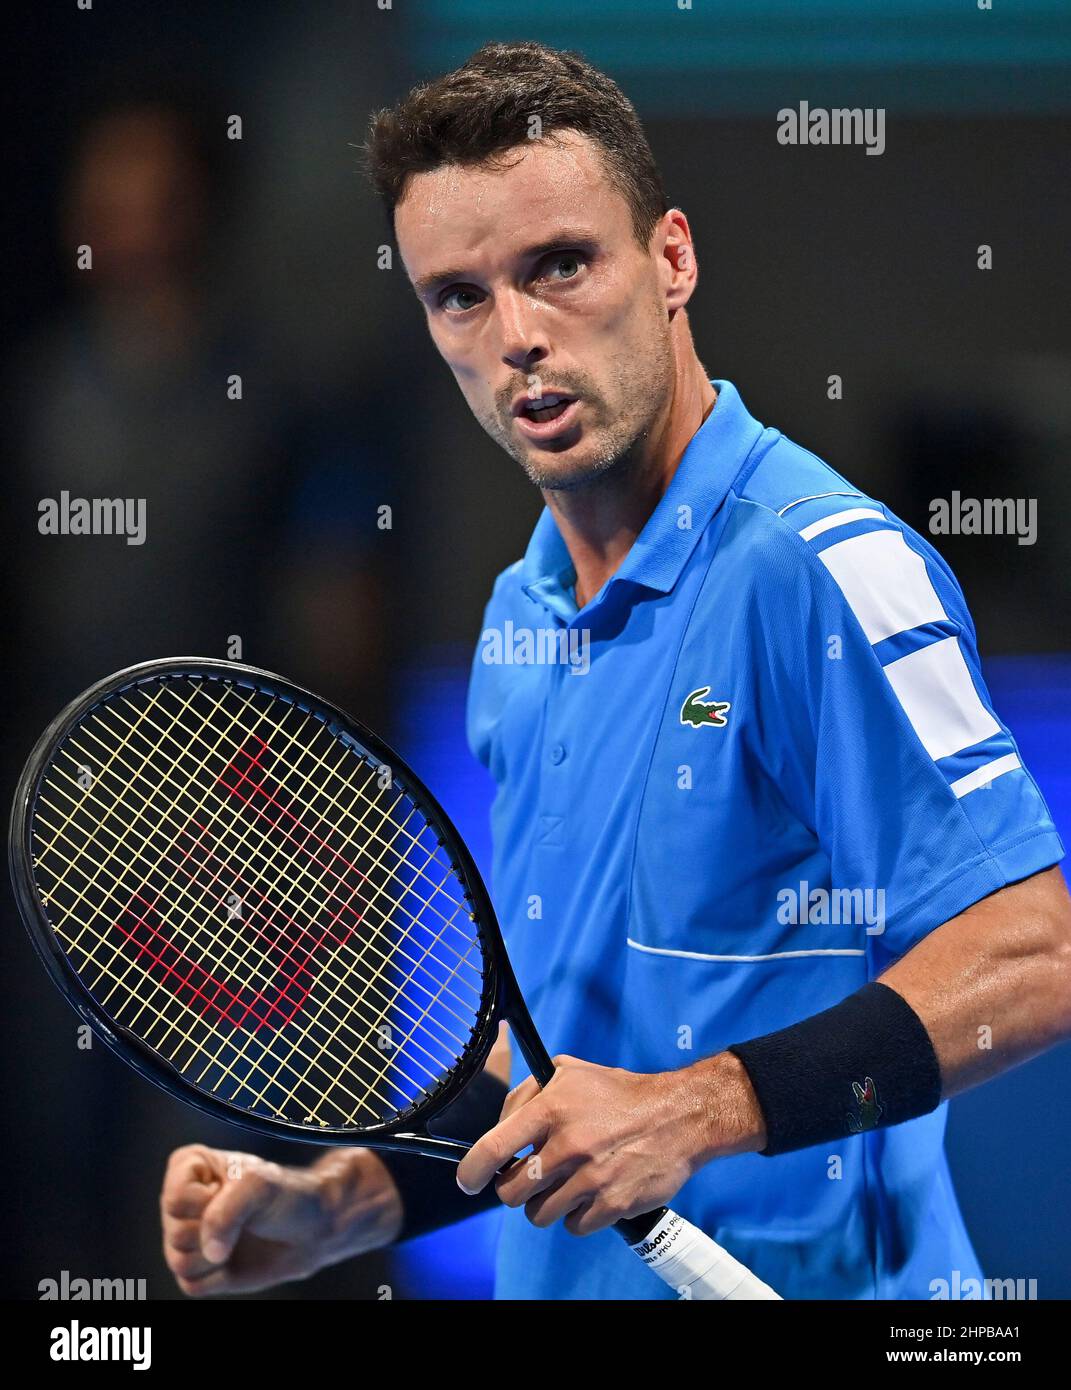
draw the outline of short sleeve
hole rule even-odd
[[[812,828],[829,862],[832,888],[880,891],[884,905],[881,939],[874,950],[898,957],[928,933],[991,892],[1059,862],[1064,850],[1042,795],[1023,763],[1013,736],[997,715],[982,677],[973,625],[956,578],[928,543],[877,504],[838,506],[816,501],[779,520],[756,601],[757,618],[766,631],[760,680],[767,697],[760,724],[764,761],[793,808]]]

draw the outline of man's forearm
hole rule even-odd
[[[326,1226],[323,1248],[325,1265],[392,1244],[398,1237],[405,1219],[400,1191],[385,1163],[371,1150],[359,1148],[334,1148],[312,1164],[310,1171],[316,1175]]]
[[[765,1121],[754,1090],[744,1066],[734,1054],[726,1051],[694,1064],[686,1070],[694,1082],[687,1104],[694,1104],[701,1147],[698,1166],[713,1159],[762,1150],[767,1142]]]
[[[943,1098],[951,1097],[1022,1063],[1071,1036],[1071,905],[1060,869],[1053,868],[993,893],[928,935],[881,976],[881,982],[896,990],[915,1010],[929,1033],[941,1067]]]
[[[1071,1036],[1071,906],[1061,874],[1055,868],[997,892],[935,930],[880,977],[880,984],[900,996],[903,1019],[876,997],[854,1016],[859,1060],[857,1084],[865,1088],[870,1070],[868,1018],[878,1027],[906,1026],[905,1044],[886,1051],[898,1093],[907,1103],[907,1113],[884,1105],[886,1078],[876,1077],[876,1096],[863,1104],[859,1123],[864,1127],[911,1118],[944,1099],[1011,1068]],[[695,1084],[683,1091],[682,1118],[698,1097],[707,1110],[701,1161],[734,1153],[765,1150],[770,1135],[752,1076],[733,1052],[725,1052],[685,1070]],[[778,1130],[785,1130],[785,1107],[809,1105],[833,1085],[840,1095],[845,1077],[835,1075],[814,1025],[823,1014],[769,1037],[790,1050],[793,1037],[798,1037],[801,1050],[787,1061],[786,1072],[797,1066],[803,1083],[789,1099],[781,1095],[771,1101],[769,1084],[764,1086],[768,1105],[777,1104]],[[768,1083],[771,1069],[756,1058],[755,1075]],[[838,1009],[827,1026],[827,1034],[850,1016]],[[917,1104],[910,1095],[912,1072],[921,1078]],[[923,1084],[928,1070],[934,1084]],[[807,1086],[817,1087],[808,1099]]]
[[[368,1148],[335,1148],[311,1165],[325,1215],[327,1263],[412,1238],[466,1219],[495,1204],[494,1191],[474,1199],[457,1186],[455,1163],[414,1154],[390,1152],[381,1155]],[[497,1122],[508,1087],[492,1069],[486,1068],[436,1120],[436,1134],[471,1143]]]

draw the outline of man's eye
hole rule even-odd
[[[579,274],[582,264],[581,257],[574,255],[558,255],[549,264],[549,268],[553,271],[558,271],[562,273],[556,278],[565,279],[573,279]]]
[[[472,308],[479,300],[477,291],[466,288],[460,288],[450,291],[444,295],[440,302],[442,307],[462,311]],[[460,298],[465,298],[471,302],[462,303],[452,303]]]

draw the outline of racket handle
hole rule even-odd
[[[702,1231],[671,1210],[663,1208],[658,1212],[618,1223],[616,1228],[639,1258],[683,1298],[718,1301],[735,1300],[780,1300],[779,1295]]]

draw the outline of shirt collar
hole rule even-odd
[[[591,603],[595,605],[612,585],[626,581],[662,594],[673,589],[707,523],[714,516],[764,429],[749,414],[732,382],[714,379],[711,383],[718,393],[715,405],[686,447],[672,480],[619,568]],[[567,622],[578,612],[572,591],[577,575],[551,510],[545,507],[532,534],[521,567],[521,588],[533,599]]]

